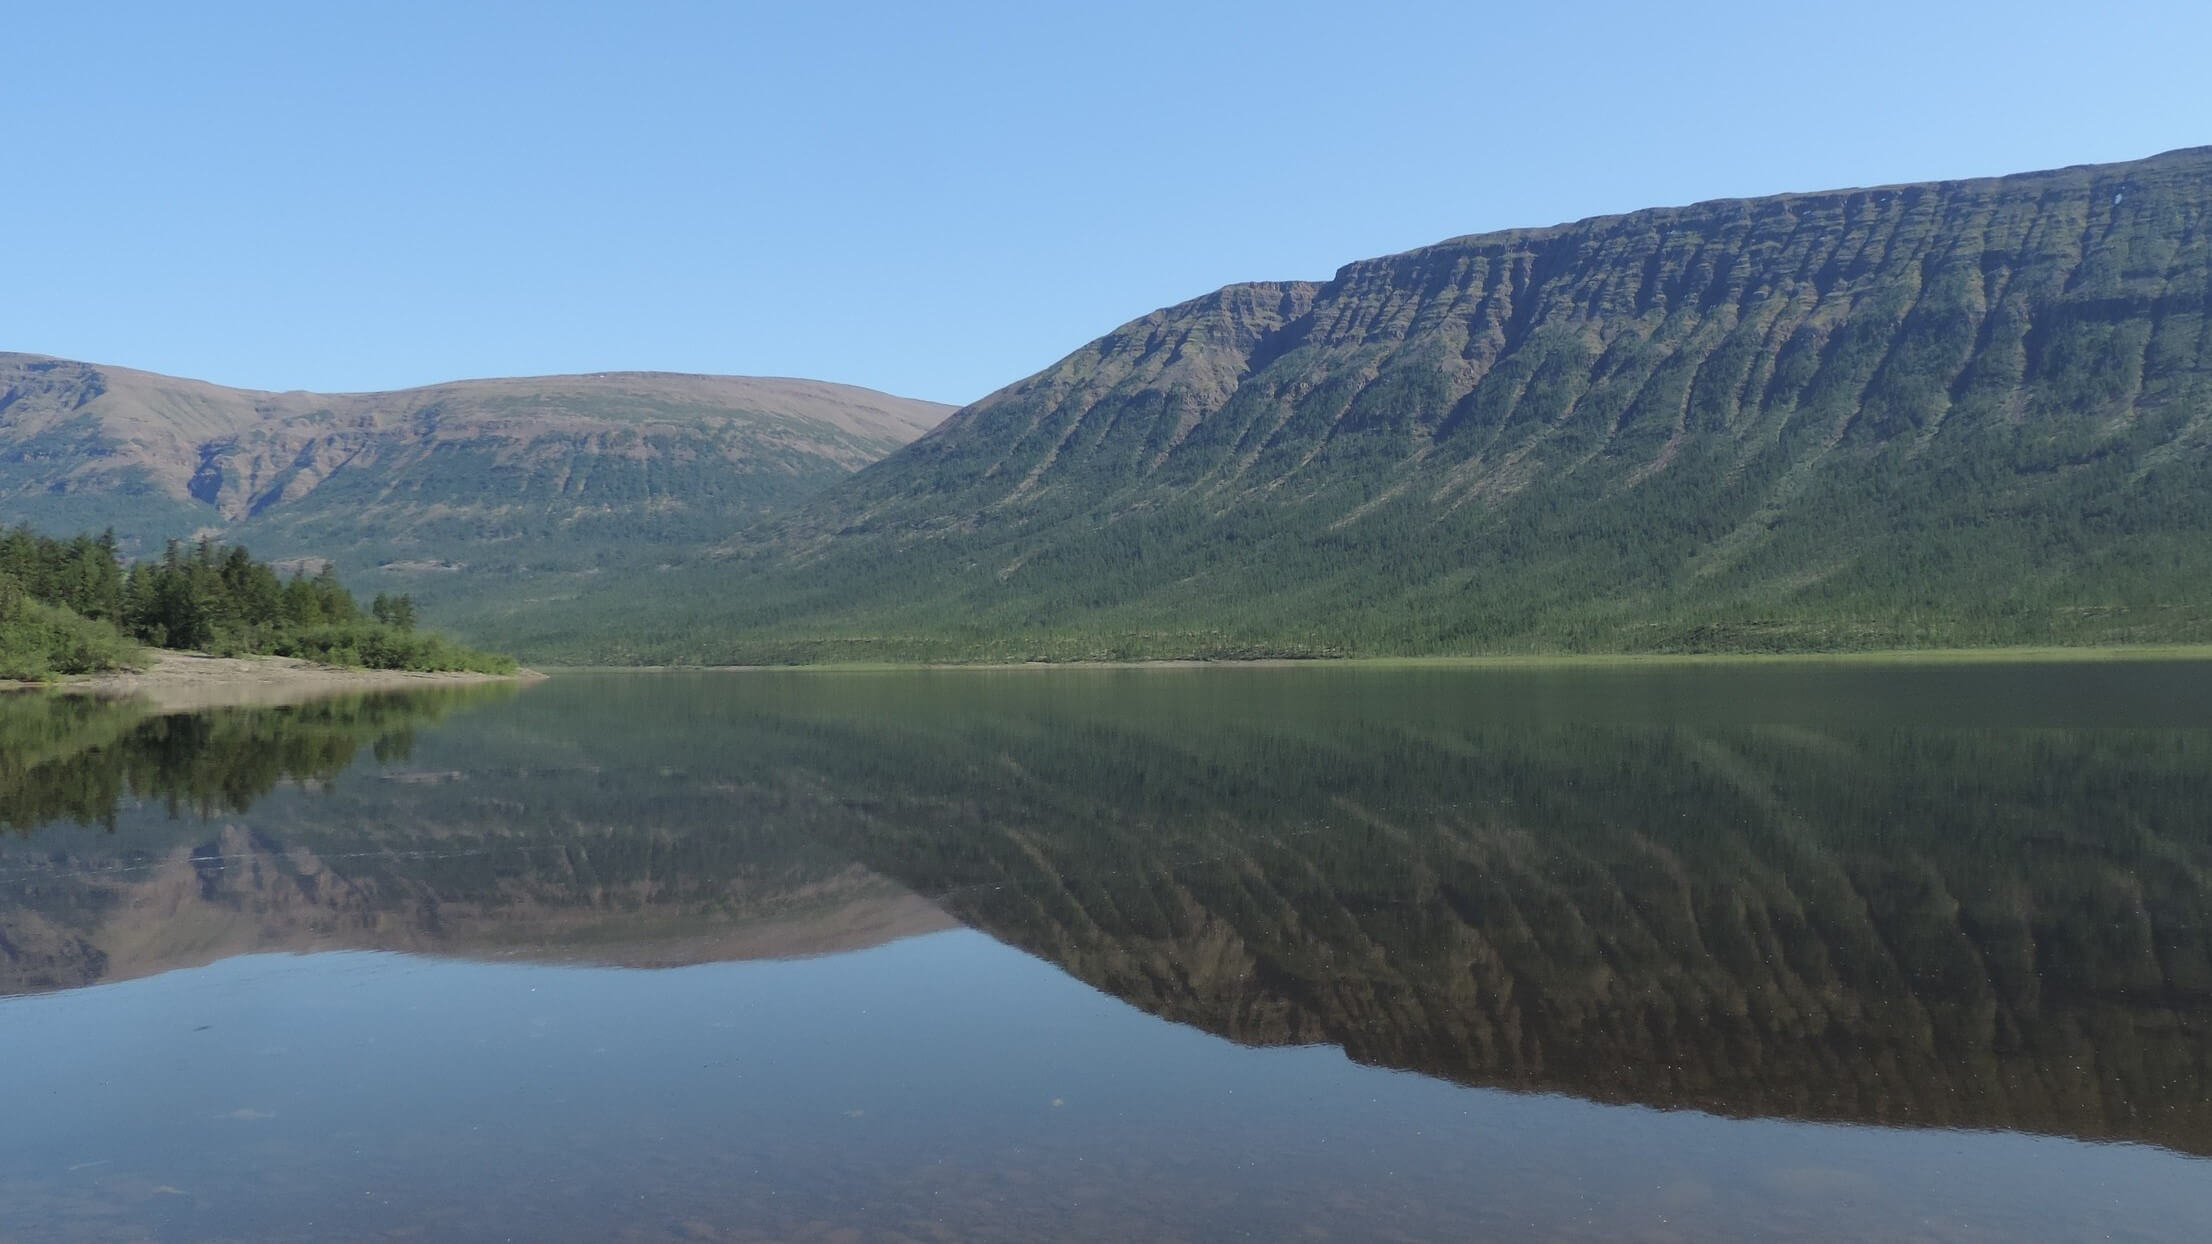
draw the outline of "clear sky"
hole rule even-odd
[[[460,3],[9,3],[1,23],[0,345],[263,388],[365,389],[462,377],[639,368],[820,377],[962,402],[1038,369],[1125,320],[1235,280],[1326,277],[1342,263],[1466,233],[1716,197],[2020,171],[2212,143],[2212,5],[2200,0],[1673,3],[1051,3]]]

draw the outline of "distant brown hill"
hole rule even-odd
[[[27,521],[53,532],[111,526],[137,547],[203,532],[248,541],[262,554],[336,559],[355,572],[383,566],[402,578],[445,570],[576,570],[606,559],[725,537],[733,525],[790,504],[915,439],[950,411],[938,404],[811,380],[630,372],[462,381],[393,392],[337,394],[264,392],[31,354],[0,353],[0,521]]]

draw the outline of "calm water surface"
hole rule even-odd
[[[2207,1240],[2212,1226],[2212,665],[1921,668],[1799,666],[1562,671],[1279,669],[569,676],[546,684],[165,717],[118,705],[19,696],[0,705],[0,1240]]]

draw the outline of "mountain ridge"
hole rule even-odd
[[[1730,199],[1481,234],[1345,265],[1327,282],[1241,283],[1143,316],[954,414],[913,444],[792,510],[739,532],[689,615],[612,645],[591,640],[591,606],[534,624],[540,648],[597,659],[812,660],[858,657],[1018,658],[1559,650],[1796,649],[2204,640],[2212,635],[2205,536],[2212,534],[2212,259],[2212,148],[2190,148],[2128,163],[1935,183]],[[744,602],[702,625],[706,596]]]
[[[443,406],[457,400],[538,401],[542,408],[490,419],[501,411],[467,411],[502,429],[532,415],[545,423],[570,422],[600,429],[690,417],[705,422],[741,413],[817,420],[846,435],[852,443],[832,445],[824,455],[845,466],[870,460],[867,449],[922,433],[940,405],[818,380],[645,371],[620,371],[454,380],[400,389],[333,393],[252,389],[40,354],[0,352],[0,425],[20,438],[89,415],[134,434],[163,436],[157,443],[127,442],[126,465],[145,466],[172,495],[187,493],[207,500],[191,485],[245,436],[293,434],[272,448],[290,448],[317,438],[289,425],[299,421],[350,424],[417,421],[421,435],[434,435]],[[701,409],[654,412],[647,402],[684,389],[694,390]],[[558,401],[585,397],[632,402],[629,410],[569,409]],[[224,516],[243,517],[234,505]]]

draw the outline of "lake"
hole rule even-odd
[[[0,1240],[2207,1240],[2212,1228],[2212,665],[2180,661],[2018,665],[1699,665],[1486,669],[1341,667],[566,675],[533,687],[462,688],[164,717],[113,702],[0,698]]]

